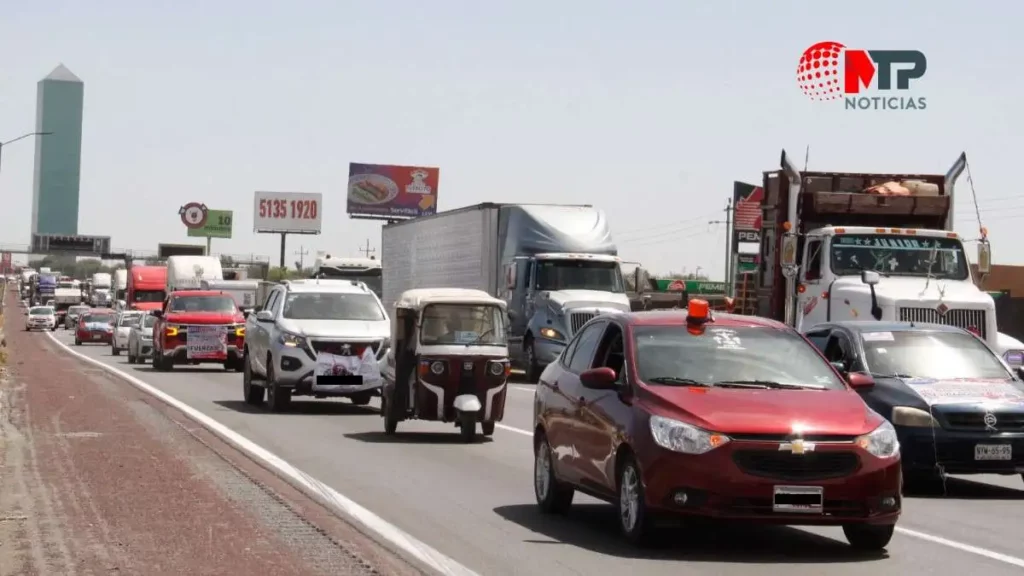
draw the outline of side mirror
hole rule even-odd
[[[648,291],[649,285],[649,273],[642,267],[637,267],[634,271],[634,287],[636,292],[643,295]]]
[[[864,270],[861,274],[861,279],[862,283],[872,286],[877,285],[880,281],[880,274],[874,271]]]
[[[872,388],[875,384],[873,378],[868,374],[861,373],[857,372],[858,373],[852,373],[847,376],[847,380],[851,387],[857,390],[862,390]]]
[[[242,312],[244,318],[248,318],[252,312],[252,310],[250,309],[243,309]]]
[[[257,322],[273,322],[274,320],[273,315],[270,311],[262,310],[256,314],[256,318]]]
[[[835,361],[830,363],[834,369],[840,373],[845,375],[848,370],[846,363],[842,361]]]
[[[988,274],[990,272],[991,260],[991,248],[988,242],[978,242],[977,268],[980,275]]]
[[[151,315],[156,317],[158,318],[162,318],[164,314],[162,310],[153,310],[152,312],[151,310]]]
[[[615,371],[608,367],[601,367],[584,371],[580,375],[580,379],[583,386],[589,389],[600,390],[606,390],[615,388],[615,384],[617,377]]]

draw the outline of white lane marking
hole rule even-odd
[[[424,549],[437,556],[420,559],[427,562],[431,560],[453,571],[442,571],[443,574],[461,574],[465,576],[478,576],[466,568],[409,535],[316,480],[292,467],[287,463],[212,419],[143,382],[113,367],[73,350],[50,333],[46,334],[68,351],[75,355],[110,371],[126,379],[140,388],[155,395],[169,404],[196,418],[200,423],[209,427],[208,422],[246,443],[267,456],[267,463],[276,468],[278,462],[288,469],[278,469],[291,478],[295,474],[302,475],[295,480],[304,485],[310,485],[312,490],[325,495],[329,494],[331,499],[342,501],[335,507],[352,516],[393,544],[397,545],[410,554],[420,554]],[[897,526],[894,531],[901,534],[1018,567],[1024,568],[1024,559],[979,547],[914,530]],[[382,530],[367,522],[345,508],[345,504],[364,513],[389,530],[403,539],[398,541],[392,539]],[[534,432],[498,423],[495,427],[521,435],[532,437]],[[404,547],[407,541],[410,548]],[[321,488],[312,488],[314,484]],[[220,434],[216,428],[214,432]],[[227,440],[234,444],[234,440]]]
[[[1024,559],[1012,556],[964,543],[925,533],[897,526],[895,530],[899,533],[930,542],[987,558],[1015,566],[1024,568]]]
[[[322,502],[342,516],[354,520],[379,537],[425,566],[444,576],[480,576],[456,561],[410,535],[326,485],[298,469],[225,425],[139,379],[119,369],[74,350],[51,333],[47,332],[47,336],[66,351],[79,359],[112,373],[185,414],[221,438],[269,467],[308,495]]]

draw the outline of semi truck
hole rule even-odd
[[[83,303],[83,295],[81,287],[78,281],[68,277],[64,277],[59,279],[53,296],[58,325],[62,325],[68,309],[72,306]]]
[[[156,265],[146,265],[142,266],[130,266],[127,275],[126,309],[148,311],[162,309],[166,295],[167,267]]]
[[[112,285],[112,279],[111,274],[107,273],[97,272],[92,275],[90,288],[89,291],[90,303],[94,306],[104,307],[111,306],[113,302],[111,291]]]
[[[761,238],[761,264],[757,276],[757,314],[779,320],[803,330],[822,322],[850,319],[925,322],[955,325],[973,332],[999,352],[1004,354],[997,329],[994,300],[975,284],[962,239],[954,231],[954,194],[956,181],[966,167],[966,154],[962,154],[946,174],[895,174],[813,171],[800,173],[783,150],[780,170],[764,172]],[[990,263],[990,247],[985,239],[978,243],[978,263],[981,274],[987,273]]]
[[[115,302],[126,303],[127,299],[128,269],[124,268],[119,268],[114,271],[113,278],[113,298]]]
[[[320,252],[314,264],[313,278],[343,279],[360,281],[366,284],[378,297],[382,297],[382,266],[380,261],[372,257],[368,258],[333,257],[328,253]]]
[[[507,302],[509,317],[509,349],[531,382],[535,382],[545,366],[555,360],[578,329],[593,317],[603,312],[631,310],[619,260],[604,211],[587,205],[504,204],[486,203],[385,225],[382,232],[383,301],[389,311],[403,291],[416,288],[447,287],[481,289]]]
[[[200,282],[199,289],[206,290],[220,291],[232,296],[241,310],[247,315],[256,305],[256,297],[257,291],[260,281],[256,280],[227,280],[205,279]]]
[[[56,292],[59,275],[59,273],[53,272],[48,269],[44,269],[40,273],[32,277],[32,288],[31,292],[33,305],[42,305],[54,298]]]
[[[223,281],[223,271],[220,259],[210,256],[176,255],[167,258],[167,267],[166,290],[167,294],[179,290],[201,290],[203,281]]]

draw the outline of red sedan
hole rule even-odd
[[[900,448],[892,425],[865,405],[849,383],[797,331],[771,320],[723,314],[712,316],[705,301],[691,301],[689,311],[638,312],[599,316],[578,331],[559,359],[543,371],[535,394],[535,495],[542,512],[565,513],[577,490],[617,504],[622,534],[635,544],[649,536],[658,515],[691,516],[793,525],[840,525],[853,547],[876,550],[888,545],[901,510]]]
[[[76,328],[75,339],[75,345],[81,345],[84,343],[94,343],[111,344],[113,336],[113,325],[115,318],[115,314],[112,310],[100,309],[93,309],[81,315]]]

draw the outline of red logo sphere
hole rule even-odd
[[[825,41],[814,44],[804,51],[800,59],[796,75],[798,85],[805,95],[813,100],[824,101],[835,100],[841,98],[844,90],[840,84],[840,64],[842,55],[846,48],[843,44],[831,41]]]

